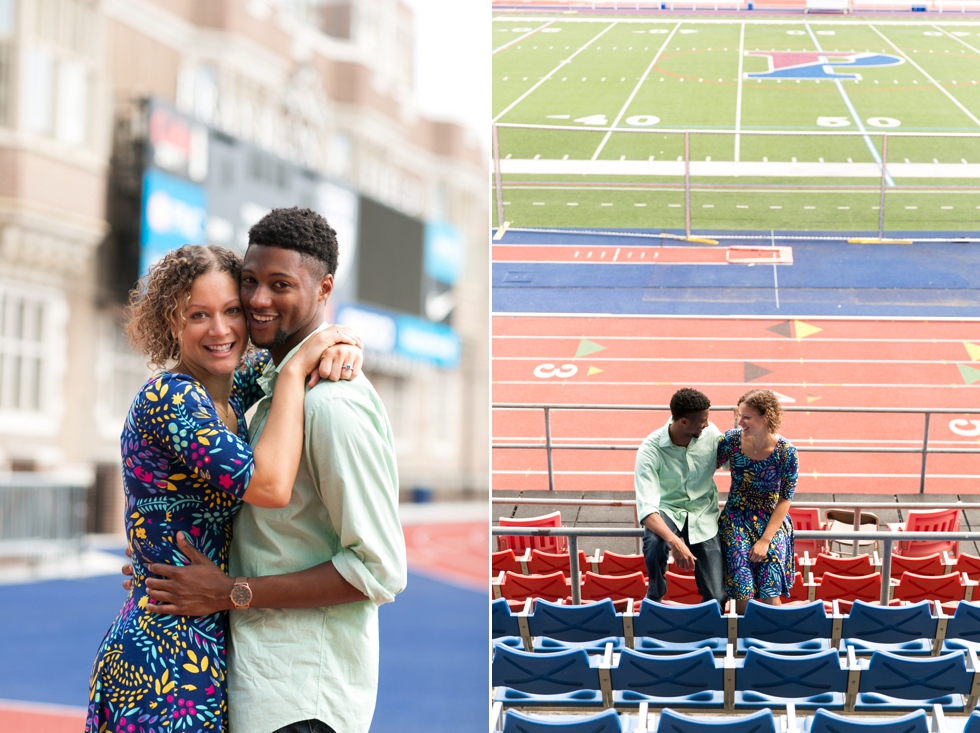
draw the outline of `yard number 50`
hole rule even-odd
[[[850,119],[846,117],[821,116],[817,118],[817,125],[824,127],[846,127],[851,125]],[[892,128],[900,126],[900,121],[894,118],[886,117],[873,117],[866,120],[867,124],[873,127],[884,128]]]

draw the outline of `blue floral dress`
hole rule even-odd
[[[719,440],[717,459],[718,468],[729,463],[731,474],[731,486],[728,499],[719,517],[719,526],[727,564],[726,580],[728,597],[735,600],[788,596],[795,578],[795,558],[792,522],[788,514],[771,541],[765,561],[755,563],[748,560],[751,547],[763,536],[778,499],[792,500],[798,477],[798,461],[796,448],[780,436],[770,456],[760,462],[749,459],[741,450],[741,429],[727,431]]]
[[[189,564],[176,545],[177,532],[185,531],[197,548],[227,572],[232,522],[253,471],[252,449],[248,444],[244,412],[263,395],[256,381],[270,356],[261,351],[236,372],[229,401],[238,419],[238,434],[231,433],[219,418],[213,402],[201,383],[180,373],[165,373],[149,380],[134,400],[121,436],[126,511],[125,524],[133,556],[134,579],[130,595],[103,641],[92,671],[86,733],[168,733],[178,731],[227,731],[225,642],[227,637],[227,614],[223,612],[201,617],[155,615],[145,610],[150,600],[145,584],[148,563]]]

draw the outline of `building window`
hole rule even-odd
[[[95,410],[99,436],[106,439],[118,437],[133,400],[152,373],[146,363],[146,359],[131,348],[119,319],[113,313],[104,313],[100,319],[96,373],[98,392]]]
[[[0,411],[35,413],[42,412],[43,359],[48,346],[45,339],[45,309],[43,301],[10,294],[0,294]]]

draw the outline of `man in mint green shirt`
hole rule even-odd
[[[230,729],[238,733],[368,733],[376,701],[379,652],[377,606],[392,600],[406,585],[405,545],[397,511],[398,491],[392,432],[379,396],[364,376],[351,381],[321,382],[306,393],[304,451],[289,504],[281,509],[263,509],[245,505],[235,518],[228,577],[180,535],[178,543],[192,563],[180,569],[157,565],[152,572],[167,577],[146,582],[158,612],[197,616],[231,609],[231,642],[228,655],[228,700]],[[266,397],[259,402],[250,427],[250,441],[255,443],[263,429],[279,369],[311,334],[324,327],[324,305],[332,289],[337,260],[336,235],[323,218],[311,210],[275,209],[251,229],[242,272],[241,295],[253,343],[269,350],[272,358],[259,381]]]
[[[713,478],[720,432],[708,419],[710,400],[698,390],[684,388],[674,394],[670,401],[671,420],[646,438],[638,450],[634,477],[638,516],[644,528],[644,553],[649,581],[647,598],[660,602],[667,590],[666,571],[671,550],[679,569],[693,569],[698,588],[704,601],[716,600],[723,610],[726,598],[724,587],[724,563],[718,528],[718,490]]]

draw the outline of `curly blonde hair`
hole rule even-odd
[[[783,420],[783,410],[776,396],[772,391],[764,389],[757,389],[746,392],[738,401],[737,405],[747,404],[761,414],[766,422],[770,433],[775,434],[779,431]]]
[[[217,245],[186,245],[170,252],[152,266],[130,293],[127,313],[126,334],[134,348],[148,358],[150,368],[165,368],[180,357],[178,337],[183,325],[180,310],[189,298],[192,285],[198,277],[212,271],[225,272],[237,282],[240,280],[242,261],[235,253]]]

